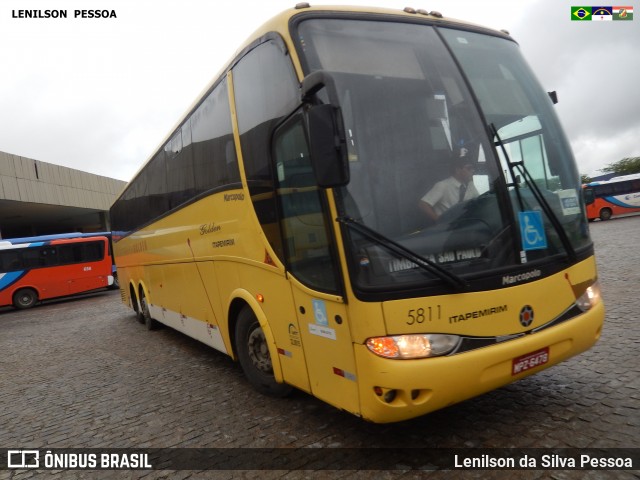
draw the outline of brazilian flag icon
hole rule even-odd
[[[571,9],[571,20],[578,21],[591,21],[592,17],[592,7],[572,6]]]

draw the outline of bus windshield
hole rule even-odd
[[[448,271],[456,278],[478,279],[487,274],[526,264],[552,262],[590,245],[579,180],[566,139],[560,130],[550,100],[537,83],[512,40],[476,32],[407,23],[328,18],[312,18],[297,24],[297,36],[307,72],[325,71],[334,79],[336,98],[342,113],[351,175],[349,185],[335,190],[354,284],[358,292],[409,290],[431,285],[442,285],[442,274],[435,269],[421,268],[423,260]],[[399,251],[398,246],[416,255],[419,261]]]

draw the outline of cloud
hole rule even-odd
[[[207,84],[251,32],[277,12],[293,5],[287,0],[247,0],[240,5],[232,0],[205,2],[198,0],[111,0],[105,8],[116,9],[118,19],[82,20],[11,20],[11,8],[26,8],[17,0],[7,0],[0,5],[0,43],[11,48],[0,49],[0,63],[3,67],[0,86],[0,150],[128,181]],[[481,3],[465,0],[448,0],[428,5],[444,14],[497,28],[509,28],[546,89],[558,91],[560,103],[555,106],[573,147],[582,172],[590,173],[625,156],[640,155],[635,138],[640,128],[640,101],[636,85],[640,72],[640,56],[633,51],[640,42],[639,19],[629,22],[571,22],[569,0],[489,1]],[[404,0],[340,0],[336,3],[378,3],[390,8],[403,9]],[[28,8],[51,8],[50,1],[30,0]],[[60,0],[55,7],[71,9],[80,3],[73,0]]]
[[[106,20],[7,20],[6,4],[0,8],[4,23],[0,23],[0,42],[14,47],[0,50],[0,64],[4,66],[0,86],[0,150],[120,179],[128,180],[145,160],[221,65],[215,59],[210,63],[206,55],[208,44],[217,46],[212,58],[221,50],[232,50],[235,46],[219,47],[221,31],[206,28],[216,5],[198,9],[195,1],[185,0],[182,8],[162,8],[149,1],[111,2],[119,18]],[[60,2],[60,6],[73,10],[72,2]],[[34,2],[29,7],[52,7],[39,2]]]
[[[556,109],[572,146],[581,172],[596,175],[602,167],[626,157],[640,155],[640,146],[637,141],[640,130],[640,97],[637,86],[640,75],[640,56],[637,52],[637,47],[640,43],[640,31],[637,20],[625,22],[579,22],[570,20],[571,1],[540,0],[530,6],[513,32],[528,60],[546,89],[558,91],[559,100]],[[542,16],[545,22],[533,20]]]

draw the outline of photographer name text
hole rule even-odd
[[[18,19],[55,19],[80,18],[84,19],[111,18],[117,18],[116,10],[98,9],[85,10],[81,9],[75,10],[58,9],[50,10],[51,9],[39,10],[20,9],[11,11],[11,18]]]

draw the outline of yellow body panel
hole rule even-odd
[[[416,417],[476,396],[538,372],[590,348],[600,336],[604,315],[604,307],[601,303],[590,311],[574,319],[535,334],[453,356],[419,360],[390,360],[375,356],[363,345],[355,345],[356,358],[359,372],[359,389],[361,397],[361,413],[364,418],[377,422],[394,422]],[[545,347],[549,347],[549,362],[541,367],[535,367],[514,377],[511,372],[513,359],[527,353],[536,351]],[[373,391],[376,386],[386,390],[397,389],[396,398],[388,404]]]
[[[300,336],[307,360],[308,375],[312,394],[330,404],[355,414],[359,414],[359,403],[356,368],[350,329],[350,318],[347,312],[347,307],[342,301],[330,296],[319,294],[308,289],[293,279],[292,284],[300,329]]]

